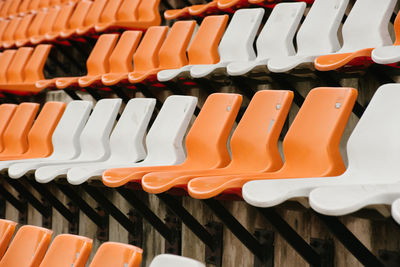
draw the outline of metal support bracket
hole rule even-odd
[[[256,229],[255,233],[254,234],[256,238],[260,243],[263,247],[263,249],[265,252],[264,260],[262,261],[261,261],[257,258],[254,259],[254,267],[273,267],[274,265],[274,240],[275,242],[274,232],[263,229]]]

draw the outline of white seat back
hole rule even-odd
[[[180,256],[173,255],[167,254],[163,254],[155,257],[151,263],[149,267],[176,267],[180,266],[189,267],[204,267],[206,266],[202,263],[192,259]]]
[[[109,161],[122,162],[134,162],[145,159],[146,154],[145,148],[143,142],[147,127],[152,115],[156,101],[154,98],[134,98],[129,101],[126,106],[111,135],[110,140],[111,157],[110,157]]]
[[[393,179],[398,179],[400,171],[400,123],[396,123],[398,120],[398,114],[400,114],[400,105],[396,102],[400,97],[400,84],[387,84],[380,87],[375,94],[351,135],[348,141],[347,148],[349,163],[347,172],[367,173],[371,177],[375,176],[376,178],[393,176]]]
[[[343,46],[340,52],[351,52],[366,48],[373,48],[393,44],[388,29],[389,22],[397,0],[381,0],[377,1],[373,0],[357,0],[354,5],[343,27]]]
[[[296,53],[293,41],[294,36],[296,32],[306,7],[306,3],[302,2],[296,3],[281,3],[276,5],[272,11],[256,42],[257,54],[257,60],[261,60],[268,59],[274,56],[290,56]]]
[[[165,101],[160,111],[146,137],[147,155],[145,162],[149,164],[153,162],[156,166],[159,162],[164,165],[170,162],[170,164],[177,164],[182,162],[186,159],[183,143],[184,137],[197,104],[197,97],[174,95],[168,97]]]
[[[222,38],[218,49],[220,56],[220,62],[243,61],[255,60],[256,56],[253,46],[254,41],[262,20],[265,11],[261,8],[256,8],[254,9],[241,9],[235,12]]]
[[[338,51],[340,48],[340,44],[338,38],[338,30],[348,4],[349,0],[316,0],[310,9],[302,25],[297,34],[298,55],[318,55],[332,53]]]

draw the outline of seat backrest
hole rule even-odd
[[[58,15],[60,12],[60,7],[58,6],[54,6],[56,7],[49,8],[43,21],[40,27],[39,28],[38,34],[40,35],[44,35],[51,32],[54,24],[58,17]]]
[[[79,158],[96,158],[110,153],[109,137],[121,104],[121,99],[100,99],[97,103],[82,132],[80,139],[81,154],[80,154]]]
[[[116,17],[118,21],[134,21],[138,20],[138,7],[142,0],[124,0],[121,4],[117,13]]]
[[[106,5],[107,1],[108,0],[95,0],[88,11],[83,23],[84,26],[90,26],[94,25],[99,22],[100,17]]]
[[[14,234],[17,223],[16,223],[12,221],[1,219],[0,222],[0,259],[2,258],[7,248],[8,247],[13,235]]]
[[[10,104],[3,104],[1,105],[0,106],[0,152],[4,150],[3,138],[2,138],[9,123],[16,110],[17,106],[18,105]]]
[[[310,91],[287,133],[283,142],[283,147],[285,162],[282,170],[288,172],[292,172],[294,177],[310,177],[333,176],[342,174],[345,168],[339,149],[339,144],[343,133],[357,97],[357,90],[350,88],[330,88],[317,88]]]
[[[60,32],[67,29],[68,22],[70,19],[73,13],[76,3],[71,3],[69,4],[65,4],[62,6],[57,18],[54,23],[52,31],[56,33]]]
[[[134,71],[139,72],[143,71],[144,72],[157,68],[159,65],[159,61],[158,54],[161,47],[164,41],[168,31],[168,27],[164,26],[153,26],[148,29],[145,34],[135,53],[133,58],[134,64]]]
[[[32,14],[26,14],[22,19],[21,24],[20,22],[19,26],[14,35],[14,39],[16,40],[20,40],[26,38],[27,31],[34,17],[34,15]]]
[[[9,8],[8,13],[10,15],[16,15],[18,11],[18,8],[21,2],[21,0],[13,0],[12,3]]]
[[[4,34],[7,29],[8,26],[10,22],[10,20],[6,19],[2,20],[0,22],[0,40],[4,40],[3,39]]]
[[[146,152],[143,141],[146,133],[149,122],[153,113],[154,107],[156,102],[155,99],[149,98],[134,98],[129,101],[126,106],[111,135],[110,139],[111,155],[110,160],[117,162],[135,162],[144,159],[146,155]]]
[[[296,37],[299,55],[317,55],[330,53],[338,51],[340,47],[338,36],[338,30],[348,4],[349,0],[316,0],[310,9],[303,23],[298,32]]]
[[[236,128],[232,136],[230,144],[232,155],[232,159],[231,166],[238,169],[245,170],[260,170],[267,167],[271,170],[281,168],[282,161],[278,147],[278,139],[290,108],[293,98],[293,92],[280,90],[263,90],[256,93],[251,100],[242,118]]]
[[[351,52],[366,48],[373,48],[392,44],[392,42],[389,31],[388,26],[391,16],[393,13],[397,0],[384,0],[378,1],[368,0],[357,0],[355,3],[343,26],[342,32],[343,36],[343,46],[340,52]]]
[[[151,263],[149,267],[174,267],[178,266],[193,267],[205,267],[205,264],[195,260],[181,256],[174,255],[168,254],[163,254],[155,257]]]
[[[30,5],[31,0],[23,0],[19,7],[18,11],[20,12],[18,13],[23,13],[25,15],[24,13],[27,13],[29,8],[29,3]]]
[[[28,142],[27,137],[39,108],[39,104],[33,103],[22,103],[18,105],[18,106],[4,133],[3,138],[4,149],[3,152],[5,154],[21,154],[25,152],[28,148]]]
[[[254,60],[256,56],[253,46],[254,41],[262,20],[264,13],[264,9],[260,8],[254,8],[252,9],[241,9],[235,12],[225,32],[218,49],[220,56],[221,62],[242,61],[247,61]]]
[[[98,39],[86,62],[87,68],[87,76],[94,75],[99,75],[104,74],[109,72],[109,59],[112,52],[118,40],[118,34],[102,34]]]
[[[378,89],[374,95],[365,111],[357,124],[350,137],[347,144],[347,150],[349,163],[348,168],[348,172],[354,171],[368,173],[368,176],[374,176],[378,174],[377,179],[380,177],[396,177],[399,169],[398,161],[400,158],[400,143],[397,136],[400,132],[399,124],[393,123],[399,107],[395,102],[400,90],[399,84],[385,84]]]
[[[117,12],[123,0],[108,0],[106,5],[105,8],[104,8],[99,20],[101,22],[112,22],[116,20],[116,18]]]
[[[34,226],[27,225],[21,227],[16,234],[5,254],[0,262],[0,266],[16,267],[27,266],[34,267],[38,267],[42,260],[51,241],[52,231],[48,229],[43,228]]]
[[[145,1],[141,0],[137,10],[140,23],[141,22],[145,22],[149,24],[149,26],[157,26],[161,24],[161,18],[160,14],[159,9],[160,0],[147,0]]]
[[[218,167],[222,167],[230,162],[230,156],[227,147],[228,138],[234,123],[242,102],[242,96],[237,94],[214,93],[207,98],[200,112],[187,135],[186,140],[187,154],[187,158],[186,162],[195,166],[198,164],[202,164],[202,166]]]
[[[41,156],[43,157],[48,156],[53,152],[52,137],[53,133],[58,123],[64,112],[66,104],[62,102],[46,102],[41,111],[35,121],[28,135],[28,142],[29,146],[28,153],[33,156]]]
[[[188,64],[188,61],[186,53],[187,49],[192,37],[195,28],[196,22],[192,20],[190,21],[179,21],[174,23],[169,32],[169,33],[160,49],[159,54],[159,67],[162,69],[172,69],[179,68],[183,66]]]
[[[24,81],[24,69],[33,51],[33,48],[29,47],[22,47],[17,50],[17,51],[14,56],[12,61],[9,66],[6,73],[7,83],[11,84],[16,83],[23,83]]]
[[[70,18],[68,28],[71,29],[76,29],[82,26],[84,22],[90,8],[93,2],[91,1],[86,0],[82,0],[78,2],[74,11]]]
[[[183,146],[183,140],[197,104],[197,97],[174,95],[168,97],[165,101],[158,115],[152,125],[146,137],[147,156],[145,162],[164,163],[166,159],[175,164],[183,162],[185,159],[185,154]]]
[[[22,18],[18,17],[16,17],[12,19],[11,18],[10,22],[4,32],[2,36],[2,40],[5,41],[10,41],[14,40],[14,36],[22,20]]]
[[[0,74],[0,83],[7,83],[7,72],[8,68],[13,60],[17,50],[5,50],[1,55]]]
[[[30,26],[27,31],[27,37],[31,37],[39,35],[39,30],[47,14],[47,11],[43,10],[37,12]]]
[[[63,267],[85,267],[90,254],[92,247],[92,240],[86,237],[74,235],[66,234],[62,234],[57,236],[56,236],[48,250],[40,266],[41,267],[56,267],[54,266]]]
[[[52,45],[50,45],[42,44],[35,47],[35,49],[32,54],[24,69],[25,78],[24,82],[26,83],[30,83],[45,79],[43,72],[44,66],[45,64],[52,47]]]
[[[400,15],[399,13],[396,17],[395,21],[394,22],[395,38],[394,46],[395,45],[400,45]],[[1,31],[1,21],[0,23],[0,33]]]
[[[260,60],[269,59],[273,57],[286,56],[291,56],[296,53],[293,41],[293,39],[305,10],[306,6],[304,2],[298,3],[281,3],[276,5],[272,11],[256,42],[257,54],[257,59]]]
[[[121,36],[118,42],[109,58],[109,67],[110,65],[109,72],[112,73],[127,73],[133,71],[133,66],[132,62],[133,60],[133,55],[136,50],[143,32],[137,31],[125,31]]]
[[[205,17],[201,24],[192,41],[188,49],[188,56],[190,65],[203,64],[214,64],[219,62],[218,46],[226,27],[229,17],[226,15],[217,15],[215,16],[209,16]]]
[[[41,0],[31,0],[30,4],[29,5],[29,11],[37,11],[39,9],[39,5]]]
[[[8,17],[8,11],[10,7],[14,0],[6,0],[0,11],[0,16],[4,18]]]
[[[97,251],[89,267],[107,267],[111,266],[116,267],[139,267],[141,263],[142,258],[143,250],[137,247],[131,245],[113,242],[106,242],[101,245]]]
[[[39,4],[39,8],[45,8],[50,6],[50,0],[40,0]]]

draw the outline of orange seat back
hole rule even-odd
[[[35,49],[32,54],[24,69],[24,74],[25,78],[24,81],[26,83],[32,83],[44,79],[43,69],[47,59],[52,47],[51,45],[47,45],[43,44],[35,47]]]
[[[39,8],[43,8],[51,6],[50,5],[50,0],[40,0],[39,4]]]
[[[54,25],[60,12],[60,8],[58,7],[52,7],[54,8],[49,8],[48,11],[45,16],[41,25],[40,26],[38,31],[38,35],[44,35],[51,32]]]
[[[18,11],[21,13],[26,13],[28,12],[29,7],[31,0],[23,0],[19,7]],[[27,14],[23,14],[25,15]]]
[[[82,26],[86,17],[87,14],[93,2],[85,0],[80,0],[82,1],[79,1],[73,13],[70,18],[68,28],[71,29],[76,29]]]
[[[103,22],[101,23],[108,22],[112,22],[116,20],[116,15],[119,8],[122,2],[122,0],[108,0],[106,5],[100,17],[99,22]]]
[[[13,60],[17,50],[5,50],[1,55],[0,74],[0,84],[4,84],[7,83],[7,72],[8,68]]]
[[[18,17],[16,17],[12,19],[11,20],[4,32],[2,36],[2,40],[5,41],[10,41],[14,40],[14,36],[22,20],[22,18]]]
[[[395,38],[394,46],[395,45],[400,45],[400,15],[399,13],[396,17],[395,21],[394,22]]]
[[[4,18],[8,17],[8,13],[9,9],[12,4],[14,0],[6,0],[0,11],[0,16]]]
[[[95,0],[88,11],[83,23],[84,26],[90,26],[95,24],[98,23],[101,15],[107,2],[106,0]]]
[[[109,72],[109,58],[117,42],[118,38],[118,34],[102,34],[98,39],[94,47],[89,56],[86,64],[87,66],[87,76],[95,75],[99,75],[104,74]]]
[[[13,59],[8,68],[6,73],[7,81],[8,84],[18,84],[23,82],[24,80],[24,75],[23,70],[25,67],[33,51],[33,48],[29,47],[22,47],[17,50]]]
[[[146,72],[153,69],[157,68],[159,65],[159,61],[158,54],[163,43],[166,37],[168,31],[168,27],[164,26],[155,26],[149,28],[146,32],[137,50],[134,55],[134,72]]]
[[[214,93],[207,98],[200,112],[187,135],[186,140],[187,154],[187,158],[184,164],[191,165],[191,167],[196,168],[199,164],[202,169],[207,166],[211,168],[224,167],[230,162],[230,156],[227,147],[227,141],[239,110],[242,102],[242,96],[237,94]]]
[[[4,133],[3,138],[4,149],[2,154],[21,154],[26,152],[28,148],[28,138],[27,140],[28,133],[31,128],[39,108],[39,104],[33,103],[22,103],[19,104]]]
[[[143,32],[137,31],[125,31],[121,36],[111,55],[109,59],[110,69],[110,73],[127,73],[133,71],[132,59],[133,61],[133,55],[139,43],[142,33]]]
[[[17,223],[16,223],[12,221],[1,219],[0,222],[0,259],[3,257],[7,248],[8,247],[13,235],[14,234]]]
[[[139,0],[124,0],[121,4],[117,14],[117,20],[120,21],[134,21],[138,20],[138,10],[139,4],[143,1]]]
[[[192,41],[191,45],[189,46],[188,51],[189,64],[193,65],[200,64],[215,64],[219,61],[219,57],[218,46],[223,35],[229,18],[227,15],[220,15],[218,16],[207,16],[203,21]]]
[[[27,225],[21,227],[16,234],[5,254],[0,262],[0,266],[15,267],[29,266],[30,267],[38,267],[42,260],[51,241],[52,230],[47,229],[43,228],[34,226]]]
[[[193,21],[181,21],[175,22],[171,28],[169,33],[159,52],[159,67],[162,69],[172,69],[179,68],[183,66],[188,64],[186,52],[191,39],[195,28],[196,22],[192,20]]]
[[[31,37],[39,35],[39,30],[46,16],[47,12],[42,10],[37,13],[36,13],[35,17],[32,22],[30,26],[27,31],[27,37]]]
[[[143,0],[139,4],[137,13],[138,11],[139,22],[148,24],[147,25],[147,27],[160,25],[161,21],[161,17],[160,15],[159,8],[160,0],[147,0],[143,1]]]
[[[56,33],[60,32],[67,29],[68,22],[70,19],[76,5],[75,3],[70,3],[72,4],[66,4],[62,6],[57,18],[54,23],[52,31]]]
[[[111,242],[106,242],[100,246],[95,255],[89,267],[111,267],[109,266],[118,267],[139,267],[142,259],[143,250],[137,247],[131,245],[119,243]]]
[[[29,11],[35,11],[39,9],[40,1],[42,0],[31,0],[31,1],[28,8]]]
[[[13,0],[10,6],[9,7],[8,14],[11,15],[16,15],[18,12],[18,8],[21,2],[21,0]]]
[[[40,263],[40,267],[72,267],[85,267],[91,251],[92,247],[92,240],[88,238],[81,236],[66,234],[62,234],[57,236],[56,236],[52,243],[41,264]]]
[[[26,38],[27,33],[28,29],[31,24],[33,20],[34,16],[33,14],[25,14],[19,26],[14,35],[14,40],[20,40]]]
[[[340,140],[357,97],[357,90],[350,88],[317,88],[310,91],[296,117],[292,123],[283,142],[283,147],[285,162],[282,170],[288,177],[292,174],[295,177],[309,177],[332,176],[340,175],[344,172],[345,168],[339,149]]]
[[[0,105],[0,152],[4,150],[3,138],[2,138],[7,127],[11,119],[14,114],[17,107],[17,105],[11,104],[4,104]],[[0,255],[2,255],[1,252],[0,250]],[[1,244],[0,247],[1,249]],[[1,223],[0,225],[1,227]]]
[[[10,22],[10,20],[6,19],[5,20],[1,20],[0,23],[0,39],[2,42],[4,34],[5,33],[8,26]]]

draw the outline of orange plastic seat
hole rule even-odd
[[[121,36],[119,40],[114,49],[109,57],[109,73],[128,73],[133,70],[132,61],[133,55],[139,43],[142,33],[143,32],[137,31],[125,31]],[[98,75],[90,76],[86,76],[79,78],[78,82],[81,87],[88,87],[96,83],[101,83],[101,80],[104,74],[100,74]]]
[[[8,15],[10,16],[14,16],[18,14],[18,8],[21,2],[21,0],[13,0],[10,6],[9,5]]]
[[[8,247],[13,235],[14,234],[17,223],[12,221],[1,219],[0,222],[0,259],[4,256],[5,252]]]
[[[247,182],[253,180],[291,178],[336,176],[341,174],[345,171],[345,166],[339,150],[339,143],[357,97],[357,91],[352,88],[317,88],[310,91],[285,137],[283,144],[283,150],[285,162],[281,169],[275,172],[249,172],[248,174],[204,177],[195,178],[190,181],[188,185],[189,194],[193,197],[202,199],[214,197],[222,193],[236,194],[241,195],[241,188]]]
[[[143,176],[151,172],[190,170],[196,170],[222,168],[229,164],[230,158],[227,148],[227,142],[229,135],[242,101],[242,96],[237,94],[231,94],[217,93],[209,96],[204,104],[202,109],[186,137],[187,157],[184,163],[179,165],[167,166],[157,166],[109,169],[103,173],[103,183],[110,187],[116,187],[121,186],[129,182],[140,182]]]
[[[190,16],[189,9],[189,7],[183,7],[185,8],[178,9],[174,9],[166,10],[163,15],[166,20],[178,19],[186,18]]]
[[[20,5],[18,11],[20,14],[21,15],[26,15],[27,12],[28,14],[28,11],[31,0],[23,0]]]
[[[25,153],[18,155],[13,156],[9,155],[0,155],[0,160],[14,160],[21,159],[40,158],[49,156],[53,152],[52,137],[53,133],[65,109],[66,104],[62,102],[47,102],[43,107],[40,113],[36,119],[32,127],[29,132],[28,137],[28,149]]]
[[[147,73],[154,69],[155,69],[159,66],[158,55],[159,51],[164,41],[168,31],[168,27],[164,26],[154,26],[149,28],[146,32],[135,53],[133,57],[134,67],[133,73]],[[109,73],[102,75],[102,83],[107,86],[111,86],[116,84],[122,81],[127,82],[129,72],[116,72],[116,70],[111,70],[111,68]],[[122,71],[122,67],[118,71]]]
[[[11,47],[14,43],[14,36],[17,31],[22,20],[22,18],[18,17],[14,17],[16,18],[11,19],[7,27],[4,31],[2,37],[2,46],[5,48]],[[11,43],[12,44],[8,46],[9,43]]]
[[[25,266],[34,267],[38,267],[42,260],[51,241],[52,231],[48,229],[43,228],[34,226],[22,226],[18,231],[2,259],[1,258],[0,265],[2,267],[21,267]]]
[[[38,33],[39,34],[30,37],[30,42],[34,45],[41,43],[46,39],[46,33],[48,33],[52,32],[53,25],[54,25],[57,19],[60,12],[60,7],[56,6],[57,7],[49,8],[48,11],[45,16],[42,23],[39,28]]]
[[[101,76],[109,71],[109,58],[117,42],[118,38],[118,34],[105,34],[100,36],[95,45],[86,63],[87,67],[87,74],[85,79],[100,79]],[[79,79],[82,77],[67,77],[63,78],[57,78],[55,81],[56,88],[63,89],[70,86],[79,86]],[[42,81],[37,82],[37,86],[41,86]]]
[[[27,31],[35,15],[31,14],[26,14],[22,19],[14,33],[8,37],[6,37],[6,32],[4,32],[2,45],[5,48],[9,48],[15,45],[16,40],[20,40],[26,38]]]
[[[0,88],[2,88],[2,86],[6,86],[10,84],[14,84],[23,83],[24,78],[23,74],[23,70],[29,59],[33,51],[33,48],[29,47],[22,47],[17,50],[10,63],[6,71],[6,83],[0,84]]]
[[[40,0],[39,5],[39,7],[40,9],[45,8],[50,6],[50,0]]]
[[[112,1],[108,2],[108,4],[106,0],[95,0],[88,11],[83,23],[80,27],[76,29],[76,34],[81,35],[85,34],[91,30],[95,30],[94,29],[95,24],[99,22],[100,19],[103,12],[107,8],[115,2]]]
[[[17,108],[17,105],[11,104],[4,104],[0,105],[0,152],[4,151],[3,136],[8,125]],[[0,246],[1,248],[1,244]],[[0,254],[1,256],[1,252]]]
[[[12,61],[16,53],[16,50],[5,50],[1,55],[0,57],[2,65],[1,63],[0,66],[0,84],[4,84],[7,83],[7,72],[8,68]]]
[[[47,12],[43,10],[38,12],[33,19],[27,31],[25,38],[20,39],[16,39],[15,43],[17,47],[21,47],[27,45],[30,41],[30,39],[31,37],[39,35],[39,30],[41,25],[42,25],[47,13]]]
[[[157,68],[152,69],[145,72],[140,72],[136,70],[128,75],[129,82],[134,83],[139,83],[145,80],[155,76],[160,70],[167,69],[174,69],[182,67],[188,64],[188,61],[186,53],[187,48],[189,44],[196,25],[195,21],[177,21],[171,28],[169,33],[160,49],[158,56],[159,58],[159,64]]]
[[[8,16],[8,13],[9,9],[13,2],[13,0],[5,0],[5,1],[3,5],[1,10],[0,11],[0,17],[5,18],[9,17]]]
[[[28,7],[28,11],[30,12],[34,12],[38,10],[39,10],[40,1],[42,0],[31,0]]]
[[[76,7],[70,18],[68,23],[68,27],[59,34],[63,38],[68,38],[75,34],[77,29],[82,26],[89,11],[91,7],[93,2],[85,0],[81,0],[76,6]]]
[[[189,7],[189,14],[193,16],[198,16],[205,15],[208,13],[217,12],[218,10],[218,0],[214,0],[206,4],[193,5]]]
[[[46,33],[45,36],[46,40],[50,41],[54,41],[55,40],[60,36],[61,32],[67,30],[68,26],[68,23],[74,11],[74,9],[76,5],[75,3],[70,3],[63,5],[61,8],[58,16],[54,23],[53,27],[51,31]]]
[[[10,23],[10,20],[6,19],[2,20],[0,22],[0,41],[2,41],[4,33],[5,32],[7,28],[9,23]]]
[[[229,175],[244,174],[250,171],[268,171],[270,172],[279,170],[283,164],[278,147],[278,139],[290,108],[294,93],[290,91],[266,90],[257,92],[254,96],[232,136],[231,142],[232,160],[229,165],[224,168],[214,169],[210,168],[199,170],[184,170],[165,172],[153,172],[144,176],[142,180],[142,186],[144,190],[150,193],[161,193],[167,191],[173,187],[186,188],[189,181],[194,178],[201,176],[216,175]]]
[[[44,258],[39,267],[72,267],[85,267],[91,251],[92,247],[92,240],[89,238],[81,236],[66,234],[62,234],[55,237]]]
[[[111,267],[109,266],[118,267],[139,267],[141,263],[142,258],[143,250],[137,247],[131,245],[113,242],[106,242],[100,246],[95,255],[89,267]]]

